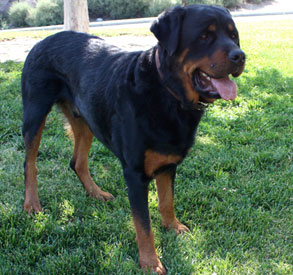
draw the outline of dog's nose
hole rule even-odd
[[[245,54],[242,50],[238,49],[234,50],[233,50],[229,52],[228,56],[231,61],[235,64],[237,65],[241,65],[244,64],[245,60]]]

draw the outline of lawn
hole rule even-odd
[[[208,111],[199,127],[195,145],[187,158],[178,169],[175,187],[176,212],[181,221],[190,227],[191,232],[177,237],[174,232],[168,232],[161,227],[155,188],[151,183],[149,202],[157,249],[163,263],[171,274],[293,274],[292,233],[293,229],[292,188],[293,160],[293,106],[292,102],[293,84],[293,20],[244,23],[239,24],[241,44],[248,57],[246,69],[242,76],[236,80],[239,86],[238,97],[234,102],[217,101]],[[31,217],[22,212],[24,189],[23,163],[24,151],[21,133],[22,117],[20,88],[21,64],[9,62],[0,64],[0,274],[142,274],[138,266],[138,253],[126,189],[120,165],[117,159],[96,140],[93,144],[89,161],[93,177],[103,189],[112,193],[117,199],[106,203],[88,197],[78,179],[69,167],[72,150],[71,142],[63,130],[63,122],[58,110],[54,109],[48,117],[38,157],[39,193],[44,212]]]

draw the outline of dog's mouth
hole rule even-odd
[[[202,96],[208,98],[212,98],[216,99],[221,98],[225,100],[234,100],[237,96],[237,85],[234,81],[230,80],[229,75],[224,76],[219,78],[215,78],[208,75],[204,72],[198,69],[194,72],[193,80],[193,84],[196,91],[197,92]]]

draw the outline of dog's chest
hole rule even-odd
[[[172,154],[167,154],[169,155],[159,153],[155,151],[151,150],[147,150],[145,153],[144,166],[145,174],[150,177],[154,176],[155,173],[162,168],[171,165],[176,165],[180,163],[183,159],[184,157],[180,155]]]

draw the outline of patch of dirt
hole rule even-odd
[[[0,62],[4,62],[10,60],[18,62],[24,61],[31,48],[42,39],[22,38],[18,38],[16,39],[0,42]],[[106,37],[105,39],[108,43],[119,47],[128,51],[145,50],[150,48],[156,44],[156,40],[155,37],[149,36],[133,36],[123,35],[125,36],[113,37]]]
[[[2,42],[0,42],[0,62],[4,62],[10,60],[16,61],[19,62],[24,61],[27,55],[30,50],[40,39],[24,38],[16,38],[18,39],[9,40]]]

